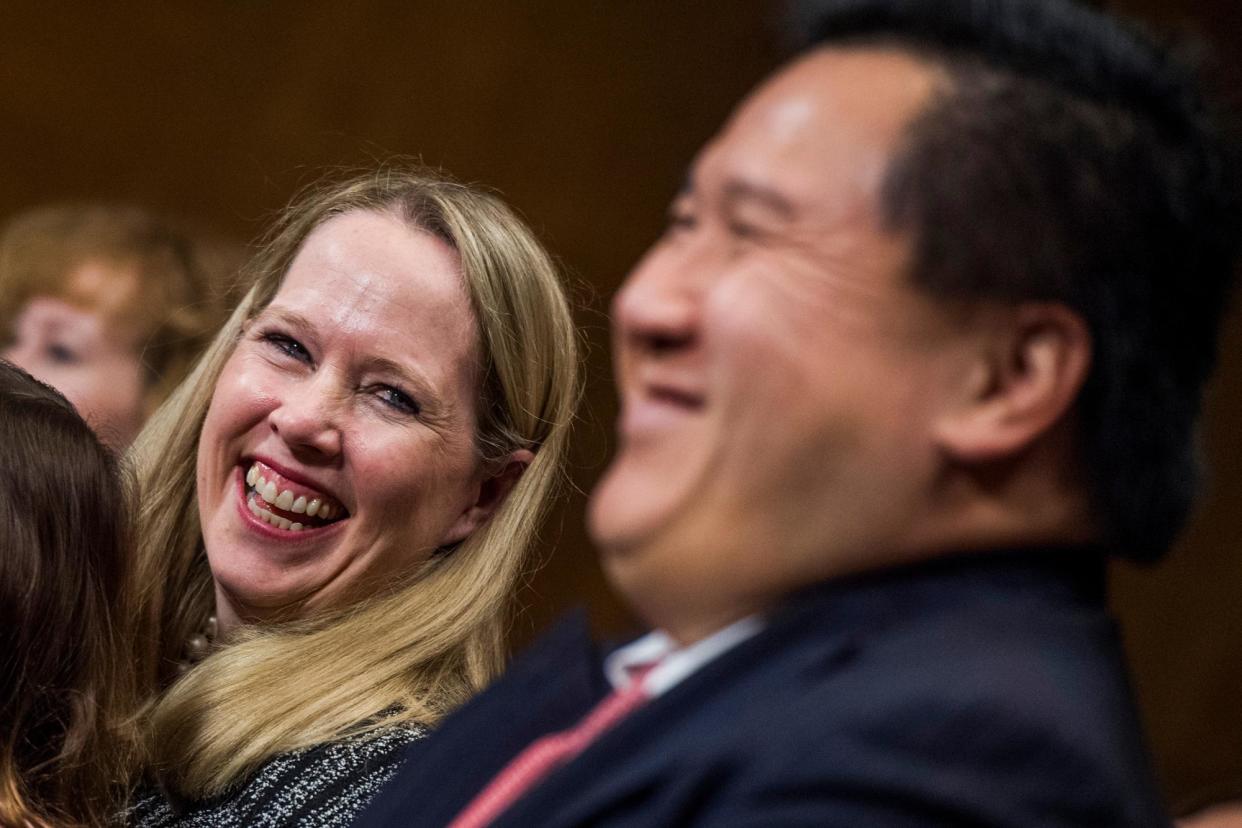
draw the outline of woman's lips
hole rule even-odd
[[[294,480],[279,472],[263,461],[253,460],[247,470],[245,480],[260,501],[260,506],[296,520],[325,523],[347,516],[347,511],[339,501],[331,495]]]
[[[349,517],[348,513],[339,502],[327,495],[292,482],[278,475],[267,466],[259,462],[251,462],[243,475],[243,467],[238,467],[239,512],[247,523],[267,536],[280,538],[303,537],[328,531]]]

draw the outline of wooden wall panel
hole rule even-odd
[[[131,199],[193,219],[221,233],[247,238],[323,165],[351,165],[397,153],[414,155],[501,190],[527,216],[570,272],[582,307],[578,317],[590,347],[588,390],[574,456],[575,484],[551,518],[541,568],[524,595],[530,610],[513,631],[520,643],[572,602],[588,601],[601,631],[625,630],[628,616],[605,587],[581,527],[584,497],[609,455],[615,406],[607,355],[606,300],[661,226],[665,207],[691,157],[743,93],[772,67],[775,53],[771,22],[777,3],[760,0],[526,0],[517,4],[480,0],[287,0],[94,4],[22,0],[5,4],[0,19],[0,217],[49,199]],[[1216,468],[1216,486],[1188,538],[1169,562],[1151,571],[1118,570],[1115,596],[1161,772],[1174,801],[1242,779],[1242,705],[1237,704],[1242,627],[1242,439],[1242,322],[1235,320],[1208,416],[1208,447]],[[1196,27],[1218,41],[1236,89],[1242,13],[1234,0],[1116,0],[1110,3],[1168,28]]]
[[[606,300],[661,227],[666,206],[692,156],[736,101],[772,65],[768,4],[725,0],[626,1],[355,0],[349,3],[272,0],[264,2],[178,2],[141,4],[7,3],[0,15],[0,217],[37,203],[68,198],[130,199],[183,215],[222,233],[250,239],[273,212],[324,166],[353,165],[396,154],[412,155],[499,190],[522,211],[565,265],[582,309],[578,318],[590,349],[588,390],[574,460],[575,486],[552,518],[543,555],[547,562],[525,594],[531,611],[514,632],[523,641],[568,604],[586,597],[606,630],[625,626],[625,614],[606,592],[581,528],[584,496],[608,455],[614,409],[607,352]]]
[[[1115,567],[1113,583],[1114,607],[1119,616],[1150,741],[1170,804],[1179,811],[1221,797],[1242,798],[1242,641],[1242,314],[1236,306],[1222,345],[1222,362],[1209,396],[1204,425],[1205,452],[1212,470],[1211,483],[1197,515],[1180,543],[1162,564],[1151,568]],[[1109,6],[1145,20],[1157,31],[1213,45],[1216,81],[1235,107],[1242,102],[1242,6],[1232,0],[1110,0]]]

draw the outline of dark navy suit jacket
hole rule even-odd
[[[793,597],[770,618],[765,629],[639,709],[520,799],[494,824],[538,828],[583,826],[1168,826],[1148,766],[1114,627],[1104,607],[1103,556],[1098,550],[1076,549],[963,557],[830,582]],[[550,632],[492,687],[445,721],[438,732],[409,748],[407,761],[357,826],[444,826],[514,756],[538,736],[571,726],[609,690],[581,617]]]

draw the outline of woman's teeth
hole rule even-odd
[[[301,522],[292,522],[269,511],[258,506],[255,498],[252,496],[247,499],[248,509],[258,518],[277,528],[297,532],[302,531],[306,528]]]
[[[276,481],[267,479],[258,463],[253,463],[247,473],[244,481],[263,502],[280,510],[300,515],[304,514],[309,518],[317,518],[321,521],[330,521],[339,516],[343,511],[339,506],[329,502],[325,498],[296,494],[289,489],[279,490]],[[256,516],[272,525],[286,530],[301,531],[304,527],[302,523],[291,521],[260,506],[253,496],[247,499],[249,508]]]

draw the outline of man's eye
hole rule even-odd
[[[375,394],[385,405],[394,410],[405,414],[416,415],[420,413],[420,407],[416,401],[406,393],[395,387],[386,385],[376,386]]]
[[[66,346],[58,343],[48,344],[45,350],[46,355],[53,363],[65,365],[70,365],[78,363],[80,359],[77,353]]]
[[[727,223],[727,228],[730,234],[736,238],[741,239],[752,239],[762,235],[762,231],[754,225],[744,222],[734,220]]]
[[[275,333],[265,333],[261,339],[281,352],[301,362],[309,364],[312,360],[309,351],[298,341],[283,334]]]
[[[669,212],[667,227],[668,232],[673,233],[691,230],[697,226],[697,217],[688,211],[681,210]]]

